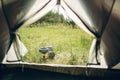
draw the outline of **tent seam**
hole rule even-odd
[[[110,17],[112,13],[113,8],[116,1],[117,0],[113,0],[113,1],[110,11],[108,15],[108,19],[105,25],[104,24],[105,28],[104,29],[102,25],[101,33],[101,37],[104,32],[108,23],[110,19]]]

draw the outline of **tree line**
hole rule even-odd
[[[37,24],[54,24],[61,23],[67,25],[69,25],[73,28],[75,28],[75,23],[69,18],[65,19],[63,15],[61,14],[59,14],[51,11],[48,13],[40,19],[35,23],[34,22],[35,26]]]

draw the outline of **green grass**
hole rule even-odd
[[[20,29],[19,32],[23,43],[24,43],[28,50],[28,53],[25,55],[24,60],[28,62],[41,63],[43,63],[43,62],[40,61],[40,57],[43,55],[40,53],[39,52],[39,48],[49,46],[53,46],[53,47],[55,54],[55,58],[53,60],[49,59],[45,62],[44,63],[55,64],[62,64],[79,65],[84,65],[86,62],[88,58],[89,49],[91,44],[92,38],[91,36],[87,34],[83,31],[80,29],[73,29],[66,25],[59,24],[57,25],[51,25],[39,27],[25,27]]]

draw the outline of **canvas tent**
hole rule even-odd
[[[119,65],[120,59],[120,43],[119,45],[120,37],[120,26],[119,28],[120,22],[120,0],[0,0],[0,60],[1,64],[8,64],[16,62],[22,61],[22,56],[24,56],[27,51],[27,50],[24,45],[20,39],[18,33],[17,35],[17,31],[20,27],[28,25],[36,21],[53,9],[53,7],[59,4],[66,12],[69,17],[82,29],[89,34],[95,37],[91,45],[88,62],[88,66],[92,66],[104,68],[115,69],[120,69],[120,63]]]

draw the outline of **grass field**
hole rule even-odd
[[[80,29],[73,29],[66,25],[59,24],[57,25],[50,25],[38,27],[25,27],[20,29],[19,32],[20,35],[23,43],[24,43],[28,50],[28,53],[25,55],[24,60],[28,62],[40,63],[55,64],[62,64],[79,65],[84,65],[86,62],[88,58],[89,49],[91,44],[92,38],[91,36],[87,34],[83,31]],[[40,57],[42,57],[42,55],[39,51],[39,48],[43,47],[47,47],[45,46],[53,46],[53,51],[55,52],[55,56],[54,59],[47,59],[47,61],[43,62],[40,61]],[[47,54],[46,55],[47,57]]]

